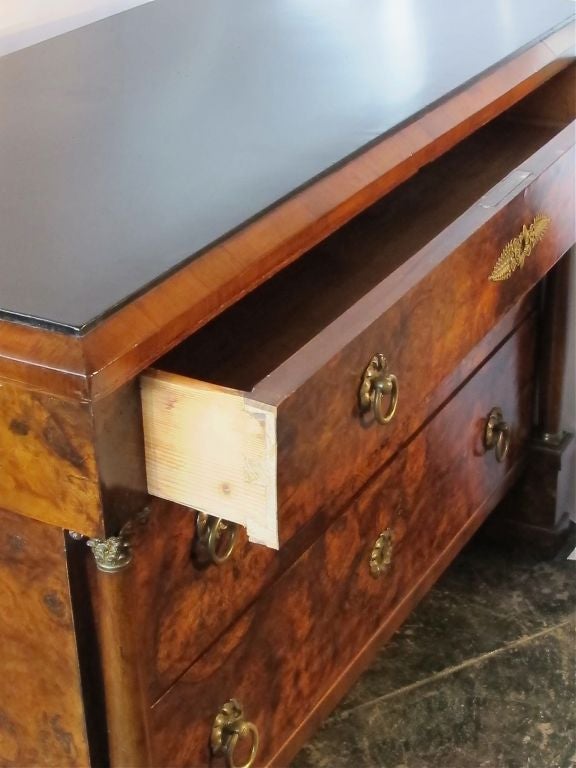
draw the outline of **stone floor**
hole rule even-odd
[[[313,739],[298,755],[291,768],[568,768],[576,766],[576,561],[566,559],[569,549],[553,561],[543,562],[525,551],[491,545],[479,536],[461,554]]]

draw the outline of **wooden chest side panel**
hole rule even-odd
[[[26,518],[20,518],[0,509],[0,670],[0,766],[28,766],[86,766],[90,763],[85,730],[82,700],[62,531]]]
[[[88,535],[98,535],[100,531],[100,497],[92,438],[92,423],[88,404],[61,400],[32,390],[28,390],[0,380],[0,503],[4,509],[60,527],[74,529]]]

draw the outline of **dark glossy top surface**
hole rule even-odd
[[[0,59],[0,308],[3,316],[70,329],[82,329],[211,243],[460,86],[570,19],[576,6],[569,0],[218,0],[159,0]]]

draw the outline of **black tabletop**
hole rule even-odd
[[[178,0],[155,1],[0,59],[0,315],[35,324],[46,324],[72,331],[84,328],[183,263],[210,244],[432,104],[574,16],[573,0]]]

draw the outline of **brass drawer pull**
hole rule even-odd
[[[236,699],[231,699],[222,706],[214,721],[211,733],[211,751],[216,756],[224,756],[227,768],[251,768],[254,764],[259,746],[259,735],[257,727],[252,723],[245,720],[242,706]],[[251,739],[250,755],[247,762],[239,767],[234,760],[234,754],[238,740]]]
[[[399,393],[398,381],[395,375],[388,372],[388,363],[383,353],[377,353],[371,360],[364,372],[359,392],[360,412],[366,412],[371,409],[377,422],[382,425],[390,422],[396,413]],[[385,401],[388,401],[388,405],[385,409]]]
[[[393,535],[391,529],[387,529],[380,534],[375,543],[370,556],[369,567],[371,575],[375,578],[381,577],[389,568],[392,562],[393,542]]]
[[[526,259],[535,247],[542,239],[551,222],[551,218],[543,214],[538,214],[529,226],[524,225],[520,234],[505,245],[489,277],[490,281],[503,281],[509,279],[516,270],[523,267]]]
[[[494,449],[496,458],[498,462],[503,462],[510,450],[511,438],[511,429],[509,424],[504,420],[502,411],[499,407],[495,407],[490,411],[485,428],[484,441],[486,449],[490,450]]]
[[[220,565],[227,561],[231,555],[234,548],[237,531],[237,524],[199,512],[197,514],[197,548],[201,557],[207,557],[213,564]]]

